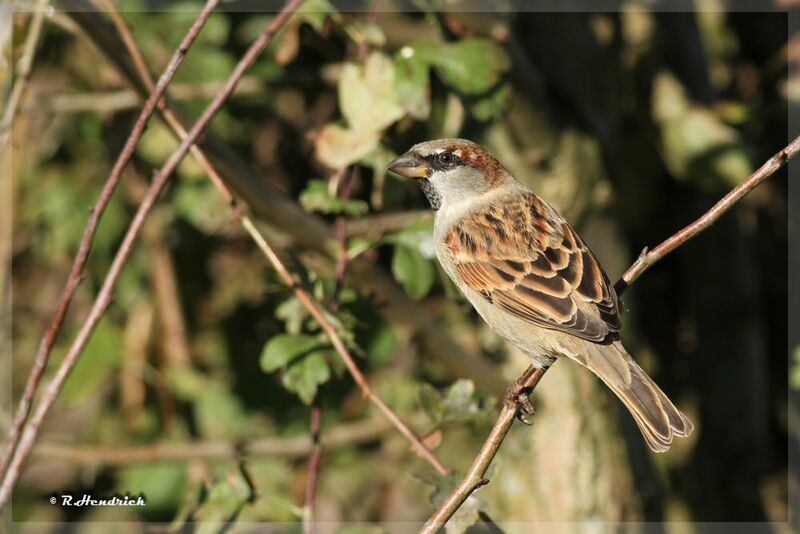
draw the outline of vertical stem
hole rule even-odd
[[[312,444],[312,452],[309,459],[308,470],[308,476],[306,485],[303,512],[303,528],[304,534],[312,534],[314,530],[313,526],[314,516],[314,505],[315,501],[321,451],[320,430],[321,432],[321,408],[318,394],[314,400],[311,409],[310,433]]]
[[[11,136],[9,131],[31,74],[33,62],[43,25],[44,14],[48,7],[48,0],[38,0],[32,14],[32,18],[19,63],[16,79],[6,108],[0,123],[0,148],[6,144],[6,139]]]

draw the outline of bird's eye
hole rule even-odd
[[[439,154],[438,158],[440,163],[447,166],[451,165],[455,162],[455,158],[453,154],[448,152],[444,152],[440,154]]]

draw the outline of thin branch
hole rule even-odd
[[[313,529],[314,509],[321,452],[321,442],[320,438],[321,420],[321,409],[318,395],[314,401],[311,410],[310,435],[312,448],[308,464],[308,476],[305,491],[303,511],[302,517],[304,534],[313,534]]]
[[[308,471],[302,512],[303,534],[313,534],[314,509],[320,465],[321,447],[320,441],[321,411],[319,392],[315,396],[311,409],[310,435],[314,446],[308,462]],[[338,311],[340,304],[339,296],[344,284],[347,262],[345,217],[340,215],[336,220],[339,248],[339,257],[336,262],[335,273],[335,286],[331,306],[333,311]],[[339,191],[333,191],[344,199],[349,198],[353,169],[351,168],[336,174],[342,177],[341,181],[337,183]]]
[[[412,444],[412,450],[422,457],[443,475],[449,472],[422,442],[419,438],[382,399],[374,392],[366,379],[359,369],[335,328],[327,318],[317,303],[296,281],[252,222],[247,216],[241,215],[240,220],[241,224],[256,243],[273,266],[284,283],[292,288],[297,298],[320,325],[353,378],[361,390],[362,396],[372,402]]]
[[[290,0],[247,50],[221,89],[194,125],[186,138],[170,156],[160,171],[154,175],[152,183],[139,207],[107,274],[106,278],[87,318],[45,393],[28,425],[24,429],[17,450],[9,467],[0,490],[0,509],[4,508],[38,435],[39,429],[96,326],[110,302],[114,286],[129,256],[144,221],[170,176],[213,117],[230,95],[238,81],[300,4],[304,0]],[[209,0],[214,3],[218,0]]]
[[[191,153],[208,175],[212,182],[230,205],[234,216],[259,247],[273,266],[285,284],[293,289],[298,298],[320,324],[355,381],[361,390],[362,396],[374,404],[412,445],[412,450],[433,466],[437,472],[443,475],[449,473],[448,469],[435,457],[410,428],[371,388],[333,326],[309,294],[298,285],[292,275],[280,260],[266,240],[250,219],[238,207],[233,194],[208,158],[200,148],[193,144]],[[180,139],[185,139],[186,135],[184,129],[175,115],[166,104],[161,110],[167,122]],[[127,51],[132,55],[142,55],[133,39],[124,39],[133,46]],[[118,31],[128,31],[124,24],[115,24]],[[343,277],[345,264],[343,264],[341,273]],[[139,75],[149,76],[145,72]]]
[[[57,113],[74,113],[90,111],[100,113],[116,112],[137,107],[141,103],[141,99],[137,92],[131,89],[78,93],[56,93],[42,96],[34,105],[22,107],[22,111],[26,113],[50,112]],[[178,100],[199,100],[212,98],[220,88],[222,81],[209,81],[198,83],[175,83],[170,86],[170,96]],[[233,96],[253,95],[262,93],[264,89],[260,80],[251,76],[246,76],[241,81],[234,92]]]
[[[88,220],[64,288],[59,298],[55,311],[41,340],[24,390],[0,459],[0,473],[4,476],[32,407],[33,398],[37,390],[54,344],[75,293],[83,278],[83,270],[92,246],[93,240],[101,218],[116,189],[125,168],[133,154],[136,146],[158,102],[194,40],[217,4],[220,0],[209,0],[183,39],[145,103],[105,183],[95,206],[90,210]],[[0,509],[4,500],[0,498]]]
[[[338,311],[340,303],[339,298],[340,293],[344,286],[345,277],[349,259],[347,251],[347,241],[348,233],[346,225],[347,221],[347,217],[343,215],[338,215],[335,221],[336,235],[338,249],[338,253],[335,264],[335,284],[333,300],[332,304],[334,311]],[[342,172],[336,174],[341,176],[336,182],[336,194],[345,200],[349,199],[353,183],[357,177],[357,168],[352,166]]]
[[[427,521],[420,532],[428,534],[438,532],[474,491],[488,483],[484,476],[514,421],[520,413],[520,407],[525,403],[546,370],[542,368],[534,371],[531,365],[510,390],[503,407],[489,435],[474,461],[459,485]],[[727,194],[704,215],[663,242],[650,252],[645,249],[639,257],[615,284],[618,293],[628,287],[646,270],[669,253],[712,225],[734,204],[784,165],[800,148],[800,135],[766,162],[743,182]]]
[[[507,434],[513,422],[519,414],[521,405],[518,395],[523,394],[529,395],[539,382],[547,369],[543,368],[536,369],[530,366],[510,389],[499,416],[478,455],[460,483],[445,501],[426,522],[419,533],[431,534],[437,533],[475,490],[489,482],[484,477],[490,465]]]
[[[187,462],[195,460],[226,461],[239,458],[256,457],[277,457],[291,459],[307,458],[314,450],[313,440],[307,435],[286,437],[269,437],[241,443],[223,442],[164,443],[134,446],[120,444],[114,445],[81,445],[44,441],[38,444],[33,457],[98,466],[124,465],[159,462]],[[384,417],[374,417],[366,420],[342,424],[322,433],[326,448],[330,449],[372,442],[382,439],[395,429]],[[425,419],[419,413],[415,421]]]
[[[0,146],[5,146],[7,138],[10,138],[9,131],[31,74],[33,62],[41,33],[45,13],[48,7],[48,0],[38,0],[34,9],[27,36],[23,47],[23,51],[19,61],[19,68],[17,72],[16,80],[13,86],[7,107],[0,122]]]
[[[459,343],[441,325],[440,321],[411,298],[383,268],[362,254],[351,260],[348,269],[351,275],[351,283],[360,290],[370,293],[380,302],[379,313],[397,328],[414,332],[424,350],[442,363],[449,375],[472,379],[482,389],[501,395],[507,385],[500,376],[495,365],[486,361],[476,352]],[[295,200],[274,186],[212,132],[208,132],[200,143],[206,156],[225,174],[225,183],[247,203],[253,214],[274,226],[291,239],[294,244],[318,253],[321,257],[335,260],[336,243],[333,229],[319,218],[303,210]],[[71,12],[70,16],[78,23],[85,33],[138,92],[147,94],[146,86],[140,82],[124,52],[124,46],[114,30],[84,9]],[[168,110],[180,116],[181,107],[171,101],[167,94],[168,109],[160,110],[166,119]],[[180,122],[169,126],[178,132]],[[83,0],[72,0],[83,6]],[[212,174],[212,180],[218,177]]]
[[[409,224],[424,221],[431,221],[434,215],[430,209],[424,210],[416,210],[391,213],[382,213],[374,215],[370,215],[346,221],[346,230],[349,235],[359,235],[376,239],[388,233],[401,230]]]
[[[636,261],[632,264],[615,285],[616,290],[619,295],[650,267],[668,254],[712,225],[737,202],[755,188],[781,168],[800,148],[800,136],[798,136],[783,149],[774,155],[740,184],[733,189],[704,214],[692,223],[670,237],[652,250],[644,248]]]

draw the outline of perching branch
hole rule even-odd
[[[547,369],[535,370],[531,365],[509,390],[503,407],[487,439],[461,482],[445,501],[426,522],[420,532],[430,534],[438,532],[474,491],[489,482],[484,476],[525,401],[535,388]],[[739,200],[782,167],[800,148],[800,135],[772,157],[740,184],[727,194],[700,218],[679,231],[649,252],[645,249],[639,257],[615,284],[618,294],[628,287],[646,270],[674,250],[713,224]]]
[[[420,532],[430,534],[437,533],[475,490],[489,482],[484,476],[507,434],[513,422],[519,414],[521,408],[520,395],[529,395],[539,382],[547,369],[543,368],[535,369],[532,364],[509,389],[497,420],[479,453],[462,480],[453,492],[426,522]]]
[[[234,216],[259,247],[276,270],[285,284],[293,289],[301,302],[321,326],[348,370],[361,390],[362,396],[377,406],[378,408],[412,445],[412,450],[433,466],[439,474],[445,475],[450,471],[441,464],[411,429],[371,388],[333,326],[309,293],[299,286],[294,278],[278,257],[248,216],[244,215],[237,205],[233,194],[206,155],[198,146],[192,145],[192,154],[202,167],[218,190],[230,205]],[[180,122],[166,103],[161,110],[168,124],[179,138],[185,140],[186,134]],[[141,57],[141,53],[132,38],[124,38],[127,48],[131,55]],[[119,16],[113,16],[113,6],[109,6],[117,31],[124,33],[129,31]],[[146,85],[149,74],[140,72]],[[143,60],[135,60],[134,64],[143,64]]]
[[[113,290],[125,264],[130,255],[144,221],[166,183],[190,148],[232,92],[238,81],[300,4],[304,0],[290,0],[247,50],[221,89],[161,169],[154,176],[152,182],[129,227],[85,322],[44,394],[33,416],[23,431],[16,451],[0,488],[0,509],[4,508],[6,503],[36,440],[40,428],[101,317],[110,303]]]
[[[209,0],[173,55],[158,82],[152,89],[150,95],[145,102],[130,134],[116,160],[94,207],[90,210],[88,220],[68,276],[66,284],[60,296],[54,313],[40,343],[8,436],[0,460],[0,473],[4,476],[20,437],[20,433],[28,418],[36,391],[40,383],[51,352],[75,293],[83,278],[83,271],[101,218],[116,189],[123,171],[129,162],[151,116],[157,104],[186,54],[219,0]],[[0,499],[0,509],[4,500]]]

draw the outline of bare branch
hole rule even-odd
[[[438,532],[473,492],[480,487],[488,483],[484,476],[521,408],[521,395],[529,396],[547,369],[534,370],[531,365],[510,389],[503,407],[487,439],[461,482],[446,500],[427,521],[420,532],[428,534]],[[646,270],[669,253],[713,224],[739,200],[783,166],[800,148],[800,135],[771,158],[739,185],[726,195],[706,213],[694,222],[677,232],[649,253],[646,248],[615,285],[618,293],[628,287]]]
[[[33,105],[22,107],[22,112],[27,113],[49,112],[60,113],[73,113],[89,111],[100,113],[116,112],[137,107],[141,101],[140,97],[133,89],[122,89],[118,90],[78,93],[55,93],[43,95]],[[209,81],[197,83],[173,83],[170,87],[170,96],[179,100],[194,100],[209,99],[214,96],[221,86],[222,81]],[[256,77],[245,76],[237,87],[232,96],[237,96],[259,94],[263,92],[263,85]]]
[[[194,41],[219,0],[209,0],[183,39],[145,103],[104,185],[96,204],[89,212],[89,217],[65,286],[60,296],[54,313],[39,346],[8,436],[4,444],[3,454],[0,458],[0,471],[4,476],[18,442],[22,428],[27,421],[35,394],[47,364],[49,356],[75,293],[83,277],[83,270],[88,256],[101,218],[116,189],[125,168],[130,159],[152,113],[177,69],[183,60],[188,49]],[[0,509],[4,500],[0,499]]]
[[[149,445],[129,446],[120,444],[114,445],[84,445],[44,441],[39,443],[34,452],[34,457],[51,459],[97,466],[161,462],[186,462],[194,460],[214,460],[227,461],[238,458],[257,457],[278,457],[290,459],[303,459],[313,452],[313,442],[307,434],[289,437],[268,437],[242,443],[218,442],[163,443]],[[384,417],[374,417],[370,419],[339,425],[321,434],[327,448],[336,448],[375,441],[383,438],[395,428]],[[415,420],[422,420],[425,416],[419,415]]]
[[[440,463],[410,428],[371,388],[333,326],[309,294],[298,285],[293,277],[249,218],[245,216],[237,205],[233,194],[208,158],[198,146],[192,145],[192,154],[206,172],[218,190],[230,205],[234,216],[259,247],[276,270],[286,285],[293,288],[299,299],[320,324],[365,397],[377,407],[412,445],[412,450],[428,462],[441,474],[446,474],[450,471]],[[186,133],[173,111],[166,104],[161,110],[169,125],[180,139],[185,140]],[[133,39],[124,39],[132,47],[127,50],[132,56],[142,56]],[[342,278],[349,262],[337,263],[337,277]],[[127,25],[116,23],[117,31],[127,32]],[[341,247],[342,236],[340,232],[338,245]],[[139,75],[149,76],[146,72]]]
[[[346,221],[346,227],[347,233],[351,235],[360,235],[371,238],[376,239],[388,233],[402,229],[411,223],[423,221],[431,221],[433,218],[433,212],[429,209],[421,210],[406,211],[394,213],[383,213],[374,215],[370,215]]]
[[[712,225],[737,202],[755,188],[781,168],[800,148],[800,136],[798,136],[783,149],[777,153],[768,160],[745,180],[727,194],[703,215],[692,223],[670,237],[652,250],[643,249],[637,260],[632,264],[615,285],[615,289],[619,295],[650,267],[668,254]]]
[[[58,370],[50,383],[33,416],[20,437],[18,448],[5,475],[0,492],[0,509],[4,508],[6,503],[35,442],[41,425],[53,404],[110,301],[113,289],[120,274],[131,253],[143,222],[172,173],[231,93],[244,73],[300,4],[304,0],[290,0],[247,50],[221,89],[191,129],[186,138],[171,155],[160,171],[156,173],[149,188],[132,221],[89,314]],[[209,0],[214,5],[218,0]]]
[[[475,490],[489,482],[484,477],[490,465],[507,434],[513,422],[518,416],[520,409],[519,394],[529,395],[539,382],[547,369],[543,368],[536,369],[531,365],[509,390],[498,418],[480,451],[462,480],[453,492],[426,522],[420,532],[428,534],[437,533]]]
[[[10,128],[28,81],[30,77],[34,58],[41,33],[45,12],[49,9],[47,0],[38,0],[34,9],[29,29],[23,48],[22,54],[18,63],[19,67],[16,74],[16,79],[6,108],[0,123],[0,146],[4,146],[10,137]]]
[[[311,410],[310,436],[312,449],[308,464],[308,476],[305,491],[302,520],[304,534],[313,534],[314,505],[315,501],[321,451],[320,428],[321,430],[321,410],[318,395]]]
[[[435,457],[419,438],[381,398],[374,392],[366,379],[359,369],[335,328],[327,318],[322,310],[312,297],[298,284],[250,219],[246,216],[241,216],[241,224],[256,243],[273,266],[281,279],[286,285],[292,287],[295,295],[314,318],[318,322],[358,386],[361,390],[362,396],[372,402],[412,444],[413,450],[427,461],[441,474],[447,474],[448,470]]]
[[[394,327],[414,332],[426,352],[440,361],[451,375],[473,380],[479,387],[496,394],[502,394],[506,387],[496,367],[471,350],[456,341],[430,312],[411,299],[384,269],[362,255],[351,260],[348,267],[352,282],[359,290],[373,294],[380,303],[379,311]],[[318,253],[324,257],[335,260],[337,247],[334,231],[319,218],[304,211],[296,201],[275,187],[210,131],[199,144],[205,152],[191,151],[194,156],[210,160],[219,171],[224,173],[224,186],[218,173],[209,173],[213,181],[219,181],[221,187],[228,187],[245,200],[252,213],[290,237],[293,243]],[[72,12],[71,16],[138,92],[146,92],[146,85],[138,79],[126,55],[119,52],[124,47],[117,35],[85,10]],[[172,129],[179,132],[182,128],[178,119],[171,121],[170,116],[180,115],[181,108],[167,97],[168,107],[160,111]]]

